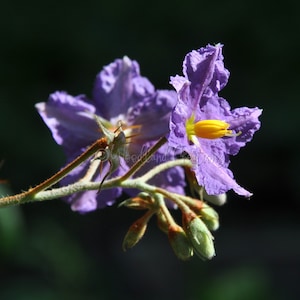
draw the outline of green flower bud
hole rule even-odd
[[[218,214],[213,208],[208,205],[204,203],[203,202],[203,206],[201,210],[201,218],[202,220],[208,228],[210,230],[214,231],[218,229],[219,227],[219,218]]]
[[[133,223],[130,227],[124,238],[122,246],[123,250],[125,251],[130,248],[131,248],[137,244],[141,239],[143,237],[147,227],[147,224],[154,212],[153,211],[149,211],[146,213],[140,218]]]
[[[193,246],[196,253],[200,258],[204,259],[210,259],[215,255],[215,251],[213,241],[213,237],[204,222],[199,218],[192,212],[187,213],[183,213],[183,227],[189,239]]]
[[[122,202],[118,205],[118,207],[125,206],[125,207],[138,210],[151,209],[154,207],[154,201],[152,197],[146,193],[140,193],[136,196],[138,197],[133,197],[126,200]]]
[[[172,247],[175,254],[179,259],[183,260],[187,260],[193,256],[193,248],[190,241],[189,240],[184,231],[180,226],[170,226],[169,229],[168,235],[169,241]]]

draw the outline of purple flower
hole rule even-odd
[[[168,133],[168,124],[171,111],[175,104],[177,97],[175,91],[161,90],[156,90],[147,78],[141,76],[138,63],[129,59],[127,56],[104,67],[102,71],[97,75],[94,87],[92,101],[81,95],[74,97],[64,92],[56,92],[50,95],[48,101],[36,104],[39,113],[51,131],[56,142],[63,147],[67,157],[67,162],[71,161],[85,150],[88,146],[101,137],[101,133],[93,117],[94,113],[107,121],[112,130],[117,127],[120,120],[124,124],[126,135],[131,136],[130,129],[136,125],[139,129],[138,135],[131,140],[128,146],[129,156],[120,160],[120,167],[112,174],[116,177],[125,173],[141,154],[142,149]],[[120,187],[115,189],[104,190],[99,194],[95,191],[90,191],[73,194],[65,199],[70,203],[73,210],[81,212],[87,212],[113,204],[122,191]],[[184,175],[180,169],[179,173],[173,174],[170,170],[164,177],[160,176],[159,180],[162,185],[169,186],[182,193],[182,183]],[[81,179],[86,173],[90,162],[87,161],[73,170],[67,177],[62,180],[63,185],[73,183]],[[101,173],[97,172],[92,180],[100,182],[109,169],[109,164],[105,163]],[[156,161],[152,161],[146,167],[151,168]],[[172,153],[167,158],[171,159]]]
[[[183,76],[171,77],[171,82],[178,94],[178,101],[172,112],[169,126],[171,131],[168,137],[169,145],[188,153],[193,162],[193,168],[199,185],[204,187],[208,194],[217,195],[232,189],[239,195],[250,197],[251,193],[244,189],[235,181],[232,173],[228,168],[230,155],[236,155],[243,146],[252,139],[253,135],[260,127],[260,123],[258,119],[262,112],[260,109],[243,107],[231,110],[227,101],[219,96],[218,92],[226,85],[229,77],[229,72],[223,65],[222,45],[218,44],[214,46],[209,45],[187,54],[183,63]]]

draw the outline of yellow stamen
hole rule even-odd
[[[232,130],[228,130],[230,124],[227,123],[223,121],[217,120],[201,120],[194,124],[194,129],[196,136],[203,138],[212,139],[220,138],[226,136],[231,136],[232,132]]]
[[[220,120],[201,120],[195,123],[194,122],[195,117],[193,115],[191,118],[187,120],[186,125],[186,130],[189,140],[192,140],[192,136],[196,136],[202,138],[211,139],[215,139],[220,138],[226,136],[236,136],[240,134],[240,133],[236,134],[232,132],[233,131],[228,129],[230,125],[230,124]]]

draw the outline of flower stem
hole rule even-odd
[[[143,175],[144,176],[139,177],[139,180],[146,182],[147,181],[156,175],[167,169],[172,168],[177,166],[192,167],[192,162],[188,159],[175,159],[177,160],[168,161],[163,163],[156,166],[148,172]]]
[[[156,192],[161,194],[178,205],[178,206],[182,211],[183,212],[189,212],[190,210],[190,209],[186,203],[184,202],[192,200],[191,199],[191,198],[186,196],[170,192],[162,188],[156,187],[155,186],[155,190]]]
[[[137,162],[132,166],[128,172],[119,178],[120,181],[124,181],[130,177],[140,169],[148,160],[159,148],[167,142],[167,141],[166,137],[163,137],[159,139],[156,144],[153,145]]]
[[[50,190],[42,191],[30,197],[24,197],[28,195],[28,191],[24,193],[13,196],[0,199],[0,206],[6,206],[12,204],[19,204],[32,201],[45,201],[59,198],[64,197],[70,195],[74,193],[81,192],[89,190],[98,190],[100,182],[92,182],[78,181],[78,182],[62,187],[58,188],[54,188]],[[105,181],[102,186],[102,189],[107,189],[116,187],[127,188],[131,189],[134,188],[152,194],[160,194],[177,204],[181,209],[185,210],[189,210],[188,205],[193,199],[187,196],[175,193],[170,192],[162,188],[147,184],[138,178],[132,179],[128,179],[124,181],[119,179],[123,177],[118,177]],[[3,200],[10,201],[10,203],[3,202]],[[179,162],[182,160],[176,160]]]
[[[71,172],[75,168],[98,151],[98,150],[106,147],[107,145],[106,141],[102,138],[100,138],[90,146],[80,155],[71,162],[66,166],[49,178],[44,181],[38,185],[22,193],[16,195],[0,198],[0,207],[8,206],[10,205],[19,204],[33,200],[34,196],[35,195],[40,192],[43,191],[52,186],[63,178]]]
[[[162,195],[160,194],[153,194],[153,195],[158,203],[158,204],[160,208],[161,212],[165,217],[169,226],[177,226],[177,225],[169,211],[166,205]]]
[[[64,177],[72,170],[83,162],[99,150],[104,148],[102,139],[99,139],[77,158],[61,170],[47,180],[25,192],[12,196],[5,197],[0,199],[0,207],[24,203],[34,201],[43,201],[55,199],[70,195],[71,194],[88,190],[99,190],[99,182],[86,181],[91,179],[91,174],[88,174],[77,182],[63,187],[46,190]],[[149,150],[132,168],[125,175],[107,180],[102,184],[102,189],[107,189],[116,187],[127,188],[134,188],[151,193],[158,193],[174,202],[180,207],[184,208],[191,198],[179,194],[168,192],[167,190],[150,185],[145,182],[160,172],[172,167],[179,166],[190,166],[190,161],[186,159],[179,159],[167,162],[157,166],[141,177],[133,179],[128,178],[141,167],[153,154],[157,149],[165,143],[165,138],[162,138],[151,148]],[[94,165],[91,171],[94,172]]]
[[[76,158],[66,166],[51,177],[35,187],[30,189],[30,194],[35,194],[41,191],[45,190],[53,185],[59,181],[72,171],[75,168],[86,160],[98,151],[102,145],[102,141],[100,145],[99,142],[103,139],[98,139],[98,140],[86,149],[81,155]]]

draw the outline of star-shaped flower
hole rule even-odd
[[[82,95],[74,97],[64,92],[56,92],[50,95],[48,101],[36,104],[37,109],[44,121],[50,129],[56,142],[63,147],[67,157],[67,162],[71,161],[84,151],[88,146],[101,137],[101,134],[93,116],[95,114],[106,120],[112,130],[117,127],[120,120],[123,125],[127,136],[132,135],[131,128],[138,128],[138,133],[128,145],[128,156],[120,159],[120,167],[114,172],[114,176],[123,175],[149,145],[168,133],[168,124],[171,111],[176,102],[176,91],[162,90],[156,90],[148,79],[141,76],[139,66],[137,62],[124,57],[104,67],[102,71],[97,75],[91,100]],[[97,194],[97,191],[88,191],[74,194],[66,198],[74,211],[87,212],[113,204],[122,191],[120,187],[115,189],[104,190]],[[184,183],[183,185],[184,175],[179,167],[177,172],[171,171],[165,172],[165,176],[159,176],[159,181],[163,186],[170,187],[179,192],[183,193]],[[90,162],[86,161],[70,173],[67,177],[62,180],[63,185],[73,183],[81,179],[86,173]],[[93,180],[100,182],[105,174],[110,170],[107,162],[101,171],[96,173]],[[146,168],[152,168],[155,160],[147,164]],[[172,159],[174,155],[170,152],[166,159]]]
[[[169,145],[177,149],[187,152],[193,161],[193,168],[199,185],[204,187],[207,193],[211,195],[218,195],[233,189],[237,194],[249,197],[253,195],[237,183],[228,167],[230,162],[230,155],[236,155],[243,146],[252,139],[253,135],[260,127],[260,122],[257,118],[262,114],[262,109],[243,107],[231,110],[227,101],[218,95],[220,91],[227,83],[229,76],[229,71],[224,67],[221,43],[214,46],[210,45],[188,53],[183,62],[183,76],[171,77],[171,82],[178,94],[178,101],[172,112],[169,126],[171,131],[168,137]]]

